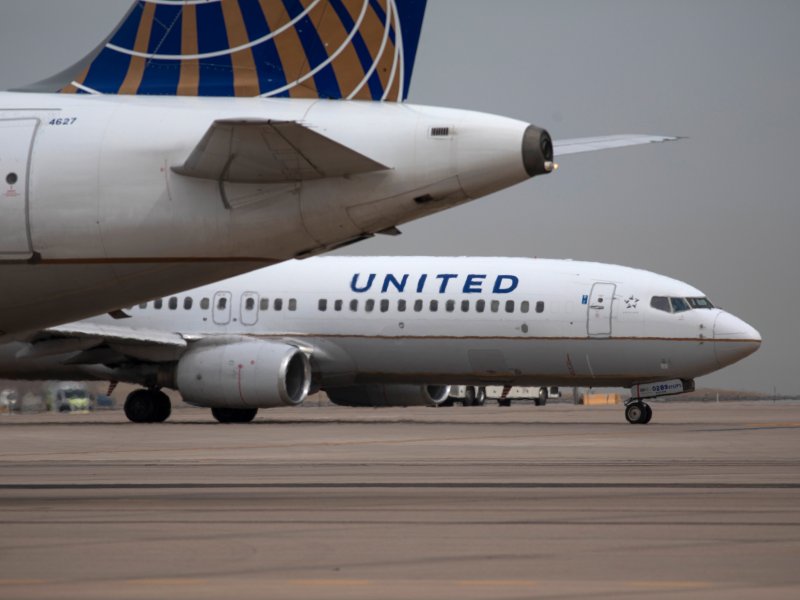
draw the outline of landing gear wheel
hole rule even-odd
[[[485,387],[478,387],[475,400],[475,406],[484,406],[486,401],[486,391]]]
[[[476,403],[476,389],[472,386],[467,386],[464,391],[463,406],[465,407],[474,406]]]
[[[124,406],[124,410],[127,418],[134,423],[143,423],[164,422],[171,415],[171,403],[169,398],[164,392],[154,389],[140,389],[132,392],[127,398]]]
[[[502,398],[497,401],[499,406],[504,407],[510,407],[511,405],[511,399],[507,398]]]
[[[628,422],[632,424],[645,424],[649,422],[650,418],[652,418],[652,411],[646,403],[636,401],[627,405],[625,409],[625,416]]]
[[[217,421],[221,423],[249,423],[254,419],[259,409],[242,409],[220,408],[211,408],[212,414]]]
[[[534,399],[534,404],[537,406],[544,406],[547,404],[548,396],[548,389],[545,387],[540,387],[538,393],[538,397]]]
[[[148,389],[139,389],[130,393],[127,398],[124,405],[124,409],[126,416],[131,422],[138,423],[150,423],[155,412],[155,407]]]
[[[171,402],[168,396],[163,392],[159,390],[150,390],[150,391],[154,406],[153,416],[152,414],[151,422],[161,423],[167,420],[171,414]]]

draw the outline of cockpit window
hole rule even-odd
[[[671,297],[654,296],[651,300],[651,307],[658,310],[671,313],[678,313],[687,311],[693,309],[710,309],[714,308],[713,304],[706,298],[702,297],[691,298]]]
[[[677,313],[687,311],[691,309],[689,303],[683,298],[672,297],[670,300],[672,307],[673,312]]]
[[[699,298],[687,298],[687,301],[693,309],[713,309],[714,305],[710,302],[708,298],[703,297]]]
[[[651,307],[663,311],[668,312],[672,312],[671,310],[669,298],[665,297],[658,296],[654,296],[651,300]]]

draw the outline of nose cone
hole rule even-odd
[[[721,367],[732,364],[755,352],[760,347],[762,339],[760,333],[754,328],[742,320],[727,312],[721,311],[717,316],[714,323],[714,336],[716,357]]]
[[[527,173],[531,177],[538,175],[549,173],[553,170],[553,145],[552,140],[549,134],[546,130],[530,125],[526,130],[523,137],[522,152],[524,165]]]

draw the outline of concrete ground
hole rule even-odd
[[[619,407],[582,407],[567,405],[433,409],[385,409],[307,408],[266,411],[251,425],[217,425],[205,410],[181,409],[164,425],[133,425],[118,411],[85,415],[0,415],[0,598],[268,598],[272,599],[515,598],[800,598],[800,403],[654,404],[655,418],[649,426],[628,426]]]

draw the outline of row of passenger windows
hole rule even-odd
[[[456,312],[457,305],[461,313],[467,313],[473,310],[478,313],[490,312],[495,313],[501,312],[514,313],[517,309],[517,303],[513,300],[500,301],[496,300],[487,301],[482,299],[473,301],[465,299],[458,303],[453,299],[442,302],[444,311],[451,313]],[[377,309],[384,314],[391,309],[391,302],[387,299],[376,300],[367,298],[361,305],[359,299],[352,299],[346,304],[349,312],[358,312],[360,305],[365,312],[373,312]],[[409,309],[409,301],[400,298],[396,303],[396,312],[405,312],[409,310],[416,312],[424,312],[426,305],[429,312],[439,312],[441,302],[435,298],[426,302],[421,299],[414,300]],[[297,300],[293,298],[286,300],[277,297],[271,301],[272,310],[279,311],[286,309],[293,312],[297,310]],[[318,310],[323,313],[330,309],[336,312],[344,311],[345,301],[339,299],[331,302],[327,299],[319,299]],[[256,297],[251,296],[244,299],[243,309],[248,312],[256,309]],[[228,296],[222,296],[216,299],[216,310],[224,311],[228,309]],[[258,302],[259,311],[270,311],[270,299],[262,297]],[[519,312],[525,314],[531,312],[531,302],[523,301],[518,304]],[[171,297],[166,302],[168,310],[178,310],[179,298]],[[193,306],[193,298],[188,296],[183,299],[183,310],[191,310]],[[202,298],[199,303],[201,310],[208,310],[212,304],[210,298]],[[544,313],[545,303],[539,300],[533,307],[536,313]],[[153,302],[153,308],[157,310],[164,308],[164,299],[158,299]],[[148,303],[139,304],[139,308],[147,309]]]
[[[276,311],[282,311],[285,307],[290,311],[297,311],[297,300],[292,298],[287,301],[283,299],[278,298],[272,300],[272,309]],[[253,297],[246,297],[243,308],[247,311],[251,311],[255,310],[257,300]],[[228,297],[223,296],[216,299],[216,310],[227,310],[228,306]],[[179,305],[179,299],[176,297],[170,297],[166,303],[167,307],[171,310],[177,310]],[[259,307],[262,312],[270,309],[270,299],[264,298],[259,301]],[[183,299],[183,310],[191,310],[193,306],[193,298],[188,296]],[[199,305],[202,310],[208,310],[212,304],[210,298],[201,298]],[[158,299],[153,302],[153,308],[157,310],[161,310],[165,304],[163,299]],[[141,303],[138,308],[145,309],[148,307],[148,303]]]
[[[475,312],[482,313],[488,310],[494,313],[500,312],[502,305],[505,312],[513,314],[516,310],[516,304],[514,300],[507,300],[503,302],[496,300],[487,301],[481,299],[473,302],[467,299],[459,301],[460,312],[468,313],[474,305]],[[373,299],[366,299],[363,304],[364,312],[373,312],[377,307],[383,314],[391,310],[391,302],[387,298],[377,301]],[[412,308],[414,312],[422,312],[425,308],[426,302],[420,298],[413,302]],[[451,299],[443,302],[444,310],[451,313],[456,311],[457,302]],[[405,312],[409,310],[407,301],[399,298],[396,302],[396,312]],[[440,307],[440,301],[432,298],[427,304],[429,312],[438,312]],[[522,300],[519,304],[519,312],[524,313],[529,313],[531,308],[531,302]],[[359,299],[349,300],[348,306],[349,312],[357,312],[359,308]],[[329,301],[321,298],[318,303],[318,310],[325,313],[329,308]],[[332,304],[332,311],[341,312],[344,308],[344,302],[336,299]],[[538,301],[534,306],[536,313],[544,313],[545,306],[543,301]]]
[[[654,296],[651,300],[651,307],[665,312],[674,313],[678,313],[688,311],[694,309],[710,309],[714,308],[713,304],[706,298],[690,298]]]

